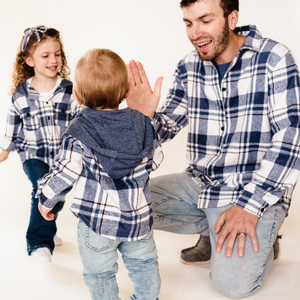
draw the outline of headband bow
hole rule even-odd
[[[21,51],[24,52],[27,46],[28,41],[32,34],[35,33],[37,38],[38,42],[40,42],[40,34],[38,33],[45,33],[48,29],[47,27],[42,25],[37,27],[27,28],[24,32],[24,36],[21,47]]]

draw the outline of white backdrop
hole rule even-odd
[[[179,7],[179,0],[115,0],[111,1],[97,0],[24,0],[0,0],[0,38],[1,42],[0,77],[0,135],[4,133],[6,116],[9,99],[7,93],[11,84],[10,77],[12,66],[24,29],[38,25],[44,25],[58,29],[61,33],[69,66],[73,70],[77,60],[88,50],[95,47],[108,48],[118,53],[126,63],[131,59],[140,60],[144,65],[152,86],[159,75],[164,77],[161,102],[165,99],[168,89],[171,85],[172,75],[178,61],[191,50],[192,46],[186,37],[184,24],[182,20],[182,13]],[[300,0],[240,0],[240,19],[238,25],[255,24],[264,36],[269,37],[281,42],[291,49],[297,62],[300,63],[300,40],[298,15],[300,10]],[[0,193],[1,201],[11,201],[11,211],[22,209],[28,210],[31,187],[23,172],[19,158],[16,153],[12,153],[7,161],[0,165],[0,178],[1,186]],[[185,167],[185,155],[186,131],[182,131],[175,140],[164,145],[165,160],[161,168],[154,175],[183,171]],[[0,209],[0,223],[2,215],[11,213]],[[295,218],[289,221],[297,222],[299,228],[299,222],[294,211]],[[296,191],[294,198],[298,198],[300,192]],[[294,209],[300,205],[296,204]]]

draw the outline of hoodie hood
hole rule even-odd
[[[85,145],[92,149],[103,168],[106,173],[114,179],[120,179],[129,174],[134,168],[138,166],[145,157],[147,157],[153,147],[154,131],[150,118],[135,110],[128,108],[119,110],[107,111],[102,111],[86,108],[79,113],[71,122],[63,136],[70,135],[79,140]]]

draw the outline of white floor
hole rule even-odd
[[[22,169],[18,161],[13,167],[6,162],[0,166],[0,178],[1,186],[0,234],[2,242],[0,249],[0,300],[54,300],[69,299],[76,300],[89,299],[89,293],[83,281],[81,274],[82,268],[76,242],[76,229],[77,221],[68,208],[72,199],[68,198],[65,208],[60,214],[58,222],[58,234],[65,241],[63,245],[55,249],[52,264],[33,264],[26,253],[25,234],[29,216],[29,203],[30,185],[25,176],[20,175]],[[209,270],[209,265],[203,266],[186,266],[179,262],[180,249],[194,245],[198,237],[190,235],[186,236],[154,231],[160,258],[160,269],[162,280],[162,286],[160,300],[188,300],[205,299],[216,300],[227,299],[214,290],[208,278]],[[300,226],[299,210],[300,206],[299,199],[294,199],[290,214],[280,231],[284,236],[282,243],[282,255],[278,263],[274,265],[267,277],[262,288],[248,299],[255,300],[261,300],[270,299],[275,300],[300,299],[300,258],[299,254],[300,244],[299,234]],[[128,299],[132,292],[132,288],[125,269],[121,261],[118,276],[121,300]],[[16,172],[21,180],[13,185]],[[300,194],[296,189],[296,195]]]

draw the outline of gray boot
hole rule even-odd
[[[181,256],[180,261],[185,264],[192,265],[198,265],[209,264],[211,256],[211,250],[210,237],[201,235],[196,245],[190,248],[184,249],[181,252]]]
[[[273,263],[275,263],[279,260],[280,254],[280,246],[279,239],[282,239],[282,235],[278,235],[273,246],[274,254]]]

